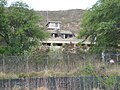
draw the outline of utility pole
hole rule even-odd
[[[47,23],[48,21],[48,10],[47,12]]]

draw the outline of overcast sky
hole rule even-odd
[[[61,10],[76,9],[87,9],[91,7],[92,7],[92,5],[96,3],[97,0],[20,0],[26,2],[29,6],[35,10],[39,10],[39,11],[43,10],[47,11],[45,10],[53,10],[51,11],[56,10]],[[19,0],[7,0],[10,2],[14,2]]]

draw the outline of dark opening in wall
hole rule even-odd
[[[53,46],[62,46],[62,43],[53,43]]]

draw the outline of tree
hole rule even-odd
[[[5,48],[6,48],[7,53],[14,54],[19,54],[17,55],[23,54],[24,51],[26,51],[30,50],[31,47],[37,45],[39,41],[40,40],[44,39],[47,35],[42,29],[42,28],[39,27],[38,22],[40,22],[41,17],[38,16],[33,9],[29,9],[31,8],[25,3],[21,2],[18,1],[12,4],[8,7],[6,7],[6,0],[2,0],[0,3],[1,7],[0,8],[0,35],[3,39]]]
[[[86,11],[82,20],[82,28],[83,28],[80,32],[80,36],[83,37],[85,37],[85,40],[89,38],[89,39],[93,45],[91,48],[93,51],[101,52],[102,51],[115,51],[119,49],[120,41],[120,1],[118,0],[98,0],[96,4],[91,8]]]

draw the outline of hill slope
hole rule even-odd
[[[61,29],[73,31],[71,32],[78,32],[80,29],[81,20],[82,16],[85,11],[86,10],[76,9],[71,9],[73,10],[68,10],[54,11],[37,11],[37,15],[38,14],[43,17],[43,20],[39,23],[43,26],[45,26],[47,22],[47,17],[48,19],[48,21],[61,21]]]

